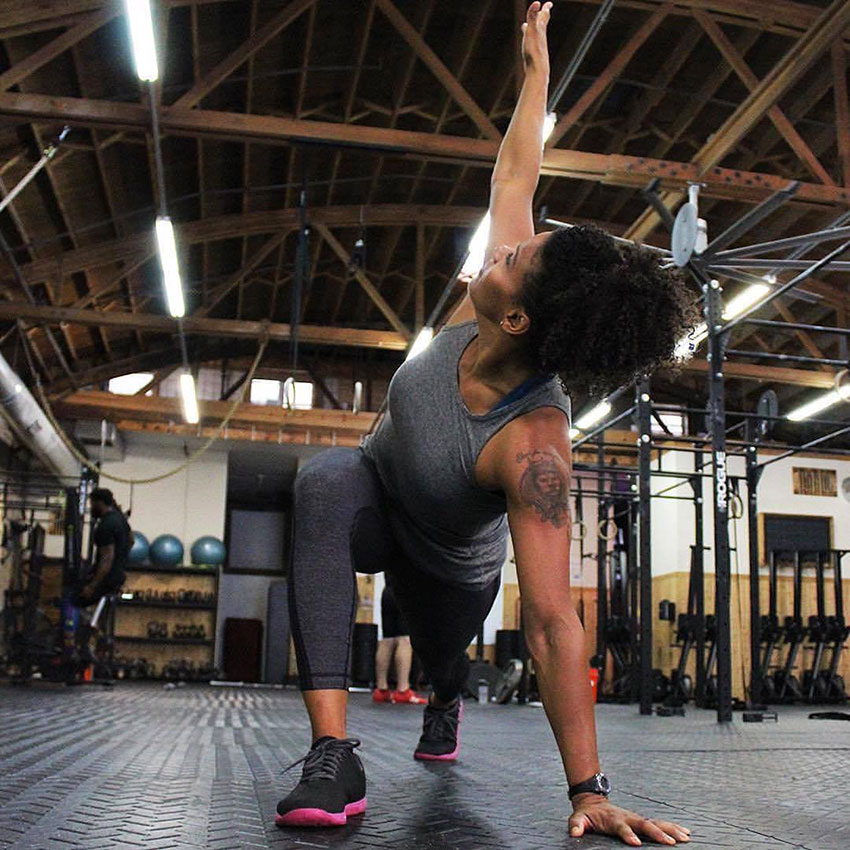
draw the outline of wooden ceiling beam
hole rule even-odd
[[[182,421],[181,402],[178,398],[151,397],[115,394],[91,390],[82,390],[54,402],[55,411],[59,416],[77,419],[81,418],[130,419],[138,421]],[[289,410],[277,406],[243,403],[238,405],[232,419],[233,425],[243,424],[265,429],[319,429],[353,433],[358,435],[367,434],[374,422],[375,413],[327,409]],[[201,399],[199,403],[201,417],[205,422],[222,420],[227,416],[233,406],[231,401],[216,401]]]
[[[726,360],[723,367],[726,378],[734,378],[765,383],[775,383],[823,389],[834,389],[834,374],[818,371],[759,365]],[[710,365],[707,361],[700,359],[692,359],[681,364],[679,370],[685,372],[708,373]]]
[[[797,82],[814,61],[828,48],[837,33],[842,33],[850,23],[850,4],[845,0],[833,0],[802,37],[782,57],[723,124],[696,153],[692,161],[702,173],[709,174],[792,85]],[[627,231],[627,238],[640,240],[646,238],[661,221],[654,210],[646,210]],[[661,201],[669,209],[675,208],[683,196],[681,191],[666,191],[661,196]]]
[[[0,75],[0,91],[4,91],[17,84],[56,58],[117,16],[119,8],[115,5],[98,10],[87,16],[77,24],[15,64]]]
[[[29,304],[19,301],[0,301],[0,321],[12,322],[20,319],[30,325],[47,325],[76,324],[84,326],[122,329],[128,332],[137,329],[145,332],[176,335],[178,331],[178,320],[165,315],[113,310],[84,310],[72,308]],[[373,348],[397,351],[405,351],[410,334],[404,335],[397,332],[352,328],[302,325],[299,329],[299,341],[308,344],[350,347]],[[288,342],[291,338],[290,324],[258,321],[209,318],[190,315],[182,320],[185,334],[229,338],[258,339],[267,338],[273,341]]]
[[[777,32],[792,35],[805,31],[815,20],[820,10],[813,5],[785,0],[677,0],[672,14],[691,18],[695,10],[706,10],[720,17],[722,21],[762,31]],[[23,0],[4,0],[3,16],[0,37],[4,38],[76,24],[81,16],[106,7],[120,7],[120,0]],[[652,12],[663,0],[618,0],[618,8]],[[187,7],[196,8],[213,3],[220,3],[225,0],[161,0],[162,4],[172,8]],[[602,0],[577,0],[588,5],[599,5]]]
[[[357,267],[352,273],[357,281],[394,329],[408,341],[411,337],[411,332],[402,321],[365,274]],[[342,262],[347,265],[349,260],[350,254],[324,224],[316,224],[316,230]]]
[[[558,121],[546,143],[547,147],[555,147],[567,132],[576,124],[591,106],[625,69],[639,49],[666,18],[673,7],[673,3],[664,3],[647,19],[613,57],[605,69],[567,112]]]
[[[178,109],[194,107],[218,85],[308,9],[315,4],[316,0],[293,0],[288,5],[207,73],[172,105]]]
[[[788,144],[813,175],[821,182],[830,185],[835,185],[835,181],[826,170],[808,145],[779,106],[773,105],[767,111],[767,115]],[[761,83],[743,57],[736,49],[719,25],[708,14],[696,10],[695,17],[731,67],[750,92],[755,91]]]
[[[334,228],[359,226],[361,214],[367,226],[394,226],[398,224],[413,225],[420,221],[429,226],[466,227],[479,220],[485,212],[483,208],[462,206],[447,207],[435,205],[378,204],[369,207],[351,206],[318,207],[310,210],[310,223],[323,223]],[[153,232],[146,231],[123,239],[113,240],[59,253],[20,266],[27,282],[34,283],[94,267],[111,265],[117,262],[140,263],[156,254]],[[207,243],[249,235],[263,235],[284,230],[297,230],[299,211],[296,207],[214,217],[175,225],[178,246]]]
[[[267,257],[282,244],[288,234],[289,229],[275,234],[269,239],[246,261],[244,265],[211,291],[206,302],[191,315],[201,317],[206,316],[237,286],[241,284],[245,277]]]
[[[424,158],[491,168],[498,150],[498,141],[328,122],[204,110],[179,110],[162,107],[162,130],[173,134],[281,144],[309,142],[377,150],[412,159]],[[762,199],[788,182],[774,175],[708,166],[703,158],[688,163],[549,148],[545,151],[541,173],[582,180],[594,180],[614,185],[639,187],[657,176],[665,189],[685,187],[697,179],[705,185],[704,195],[755,201]],[[146,128],[149,121],[148,108],[136,104],[14,93],[0,93],[0,112],[33,120],[59,121],[97,126]],[[793,203],[848,205],[850,194],[845,188],[802,182]]]
[[[377,0],[377,6],[383,13],[420,59],[429,69],[473,122],[485,138],[500,141],[502,135],[483,110],[469,94],[459,81],[431,48],[427,44],[422,36],[407,20],[390,0]]]
[[[850,187],[850,98],[848,94],[846,53],[840,41],[835,41],[832,46],[831,53],[834,99],[836,115],[836,133],[842,180],[844,186]]]

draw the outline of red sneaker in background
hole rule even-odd
[[[404,691],[395,691],[391,693],[392,702],[397,703],[405,703],[418,705],[427,703],[427,699],[418,695],[411,688]]]
[[[375,689],[372,693],[372,698],[375,703],[389,703],[393,702],[393,693],[388,689]]]

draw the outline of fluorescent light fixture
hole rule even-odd
[[[137,75],[141,80],[151,82],[158,79],[158,67],[152,17],[149,0],[124,0],[129,23],[130,33]]]
[[[483,265],[486,250],[489,239],[490,223],[490,213],[488,212],[484,217],[475,232],[470,242],[467,257],[462,267],[460,274],[465,277],[472,277],[478,274]]]
[[[770,287],[766,284],[754,284],[729,301],[725,306],[722,317],[727,320],[731,320],[762,300],[770,291]]]
[[[557,116],[555,112],[550,112],[545,115],[543,124],[542,135],[542,140],[544,145],[551,135],[557,123]]]
[[[574,427],[580,431],[584,431],[596,424],[611,412],[611,405],[606,398],[604,399],[575,422]]]
[[[772,290],[768,284],[753,284],[728,302],[725,306],[722,316],[724,320],[731,320],[759,302]],[[677,343],[674,350],[674,357],[681,360],[692,357],[702,341],[706,339],[708,335],[707,324],[701,323]],[[776,280],[774,275],[767,275],[764,279],[774,284]]]
[[[185,306],[182,283],[179,267],[173,226],[169,217],[157,217],[156,222],[156,233],[159,255],[168,310],[173,317],[181,317],[185,315]]]
[[[434,333],[431,327],[425,326],[419,333],[411,346],[405,359],[409,360],[418,355],[428,347],[433,339]]]
[[[577,428],[573,427],[572,426],[569,430],[569,436],[571,440],[573,440],[579,436],[580,432]]]
[[[821,412],[841,401],[845,401],[850,400],[850,384],[845,384],[836,389],[831,390],[800,406],[788,414],[787,418],[792,421],[801,421]]]
[[[189,424],[197,424],[200,420],[196,394],[194,376],[189,372],[183,372],[180,376],[180,386],[183,408],[184,419]]]

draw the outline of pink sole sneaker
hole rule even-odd
[[[461,742],[460,727],[458,725],[457,744],[454,750],[448,754],[436,755],[415,751],[413,755],[415,760],[428,761],[456,761],[460,751]],[[462,722],[464,715],[464,705],[461,701],[458,720],[458,724]]]
[[[460,750],[460,746],[458,742],[458,746],[450,753],[439,755],[434,755],[425,753],[421,753],[417,751],[414,754],[414,759],[425,761],[456,761]]]
[[[324,827],[345,826],[348,817],[363,814],[368,806],[366,797],[360,800],[346,805],[344,811],[340,813],[334,813],[316,808],[307,808],[295,809],[282,816],[278,814],[274,817],[277,826],[306,827]]]

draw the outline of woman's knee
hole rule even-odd
[[[329,449],[318,454],[312,458],[300,468],[296,476],[294,490],[296,499],[306,497],[316,492],[327,493],[331,487],[338,486],[357,466],[357,450],[338,447]]]

